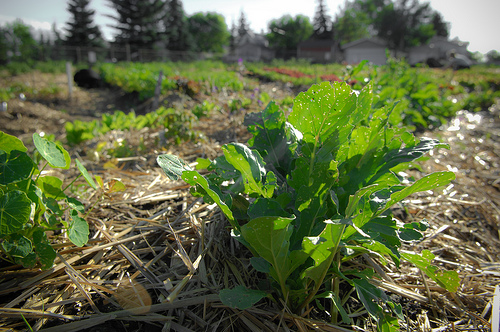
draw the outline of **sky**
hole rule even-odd
[[[421,3],[430,2],[432,8],[441,13],[445,21],[450,22],[450,38],[458,37],[461,41],[470,42],[468,50],[472,52],[478,51],[484,54],[492,50],[500,51],[500,21],[499,17],[500,9],[500,0],[420,0]],[[232,22],[237,23],[241,12],[245,13],[251,29],[256,32],[267,32],[268,22],[287,14],[294,16],[300,14],[308,16],[312,21],[318,4],[318,0],[182,0],[186,15],[191,15],[198,12],[215,12],[223,15],[229,28]],[[0,0],[0,25],[20,18],[25,23],[31,25],[35,28],[50,30],[54,22],[60,31],[71,17],[67,9],[66,0]],[[107,40],[111,40],[115,30],[107,26],[115,22],[104,15],[107,14],[113,15],[115,11],[109,7],[109,0],[91,0],[90,7],[96,11],[94,18]],[[343,6],[345,0],[325,0],[328,13],[333,19],[339,12],[339,7]]]

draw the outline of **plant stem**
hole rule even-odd
[[[62,188],[61,192],[65,192],[67,188],[68,188],[81,176],[83,175],[81,174],[79,174],[76,178],[63,189]]]

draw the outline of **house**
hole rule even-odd
[[[313,39],[309,39],[300,43],[299,44],[297,50],[297,58],[306,59],[316,63],[323,63],[336,62],[341,60],[342,56],[340,50],[338,46],[338,42],[332,39],[323,40]]]
[[[412,65],[419,63],[430,62],[434,61],[438,63],[449,58],[450,54],[454,52],[463,56],[470,57],[467,48],[469,44],[468,42],[463,42],[456,38],[449,40],[445,37],[439,36],[433,36],[427,44],[425,44],[411,48],[408,54],[408,63]]]
[[[387,59],[386,54],[387,44],[380,39],[371,37],[373,38],[362,38],[343,45],[342,48],[344,55],[344,61],[349,64],[355,64],[360,62],[366,60],[376,65],[381,65],[385,64]]]
[[[271,61],[274,57],[274,52],[270,47],[269,49],[269,44],[264,34],[257,34],[251,31],[247,31],[245,35],[242,36],[236,41],[236,45],[233,52],[230,53],[226,58],[227,60],[232,61],[236,61],[239,59],[252,62],[257,61]]]

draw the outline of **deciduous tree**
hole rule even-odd
[[[10,61],[24,61],[31,60],[36,53],[38,45],[32,34],[31,28],[28,24],[27,26],[22,20],[18,19],[13,22],[4,24],[6,25],[0,27],[0,63],[4,64]]]
[[[272,20],[268,24],[268,28],[270,32],[266,35],[270,46],[276,49],[278,56],[290,55],[296,52],[297,46],[300,42],[309,38],[313,32],[313,27],[307,16],[299,15],[293,17],[289,15],[285,15],[280,18]]]
[[[224,16],[216,13],[212,13],[196,13],[188,18],[188,23],[189,31],[193,38],[195,46],[195,51],[204,52],[223,52],[223,46],[228,44],[230,34],[229,34],[227,26],[225,22]]]
[[[370,36],[370,28],[371,20],[367,13],[366,13],[355,6],[355,2],[346,1],[343,8],[340,9],[340,13],[336,15],[335,20],[333,24],[335,33],[341,44],[345,44],[359,39]]]

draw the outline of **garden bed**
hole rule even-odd
[[[218,294],[221,289],[244,285],[254,289],[266,278],[250,266],[250,251],[230,237],[227,220],[219,210],[190,195],[188,186],[182,181],[170,181],[156,164],[156,156],[161,153],[175,153],[191,164],[199,157],[212,159],[220,155],[222,144],[234,141],[245,143],[250,136],[242,124],[245,113],[262,110],[256,101],[247,109],[230,110],[227,106],[234,92],[220,91],[194,98],[180,94],[164,98],[164,102],[187,108],[208,99],[222,106],[208,118],[201,118],[195,127],[206,139],[180,144],[157,145],[160,129],[154,130],[113,131],[70,150],[72,156],[80,156],[91,173],[102,177],[105,183],[117,178],[126,185],[125,191],[103,196],[91,190],[83,193],[86,205],[97,204],[87,218],[91,229],[91,239],[87,245],[78,249],[62,234],[53,233],[50,238],[58,253],[53,269],[45,271],[2,263],[0,267],[0,328],[21,330],[31,326],[33,330],[62,331],[112,331],[151,330],[194,331],[207,330],[228,331],[320,331],[374,331],[375,325],[354,295],[347,303],[352,325],[333,324],[323,311],[311,307],[303,316],[295,315],[264,299],[248,310],[233,309],[221,303]],[[431,224],[423,239],[405,250],[420,252],[425,249],[435,254],[435,265],[460,273],[460,287],[456,293],[447,292],[410,265],[403,265],[398,269],[392,264],[384,265],[367,257],[357,259],[352,267],[361,270],[368,267],[377,270],[382,277],[372,281],[394,301],[402,305],[406,321],[400,323],[403,331],[489,331],[493,295],[500,278],[500,243],[499,239],[500,207],[500,122],[498,106],[494,105],[487,111],[476,113],[461,112],[447,124],[438,129],[420,134],[450,144],[450,149],[438,149],[411,174],[416,178],[435,171],[453,171],[457,178],[444,190],[414,195],[404,201],[405,210],[396,215],[402,222],[426,220]],[[79,119],[93,119],[111,108],[115,108],[124,97],[114,90],[82,90],[77,88],[71,102],[63,96],[56,101],[10,101],[8,111],[0,114],[1,130],[22,138],[28,144],[32,133],[42,131],[64,138],[64,122]],[[145,147],[141,154],[111,158],[95,149],[99,142],[110,143],[125,139],[131,147],[142,143]],[[272,99],[282,99],[293,94],[284,84],[255,82],[243,94],[250,99],[255,90],[268,93]],[[57,174],[69,182],[78,175],[74,169]]]

